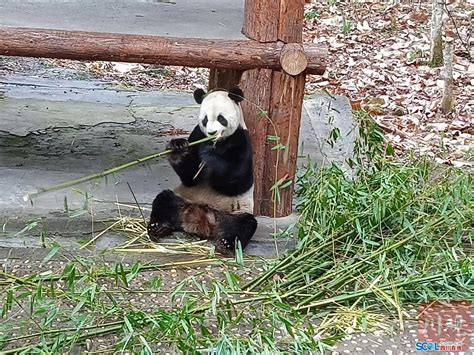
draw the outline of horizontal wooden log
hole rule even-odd
[[[284,43],[280,42],[262,43],[250,40],[231,40],[164,37],[158,36],[108,33],[8,27],[0,27],[0,55],[56,58],[82,60],[98,60],[198,67],[247,70],[256,68],[281,69],[280,56]],[[302,45],[308,61],[306,72],[310,74],[321,74],[325,72],[327,54],[326,49],[316,45]]]

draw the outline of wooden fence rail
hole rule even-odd
[[[294,71],[295,61],[287,58],[302,58],[301,65],[295,65],[312,74],[322,74],[325,68],[326,50],[321,47],[313,45],[303,45],[299,48],[279,42],[265,43],[249,40],[216,40],[192,38],[179,38],[145,35],[89,32],[8,27],[0,27],[0,55],[56,58],[82,60],[97,60],[175,65],[193,67],[200,67],[245,70],[257,68],[263,68],[279,70],[287,68],[290,72]],[[288,57],[288,51],[294,54]]]

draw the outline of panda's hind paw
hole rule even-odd
[[[225,256],[233,257],[235,253],[234,247],[234,243],[224,238],[220,238],[222,239],[217,240],[215,244],[217,252]]]
[[[150,239],[155,241],[159,239],[167,236],[171,234],[174,230],[172,227],[167,224],[155,223],[149,223],[149,224],[147,228],[148,235]]]

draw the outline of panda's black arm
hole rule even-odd
[[[194,178],[198,171],[200,166],[201,160],[199,156],[199,145],[195,145],[186,149],[184,153],[180,154],[178,158],[174,158],[170,160],[171,165],[179,177],[183,185],[188,186],[194,186],[199,182],[199,178],[194,179]],[[201,139],[206,137],[199,128],[198,124],[191,133],[188,139],[188,142],[193,142]]]

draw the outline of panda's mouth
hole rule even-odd
[[[209,132],[208,131],[207,136],[210,137],[214,138],[215,141],[220,140],[222,137],[223,139],[223,132],[219,132],[215,131],[213,132]]]

